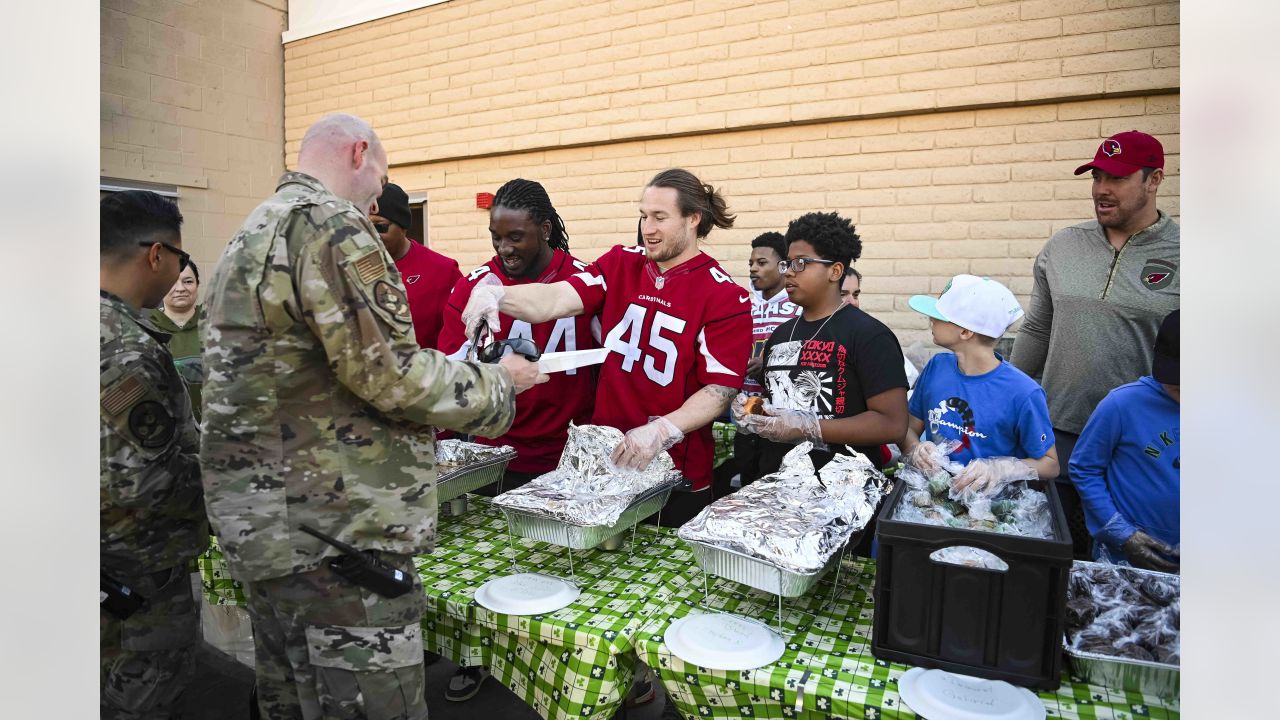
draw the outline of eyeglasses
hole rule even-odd
[[[139,246],[148,248],[154,244],[158,244],[167,250],[178,256],[179,262],[179,272],[181,273],[190,264],[190,255],[184,251],[168,243],[157,241],[155,242],[138,242]]]
[[[779,261],[778,266],[779,273],[784,274],[793,268],[796,273],[803,272],[806,267],[809,263],[835,264],[837,261],[815,258],[802,258],[791,260],[785,260]]]

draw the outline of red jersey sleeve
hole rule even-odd
[[[703,385],[721,385],[736,389],[742,387],[745,378],[747,361],[751,348],[751,315],[746,311],[708,322],[703,327],[697,339],[698,358],[696,368],[698,382]]]
[[[568,281],[579,296],[583,304],[583,314],[589,317],[599,314],[604,305],[608,288],[608,278],[616,276],[615,271],[624,259],[620,254],[627,251],[620,245],[616,245],[608,252],[586,267],[586,269],[571,276]]]

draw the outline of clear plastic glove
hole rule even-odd
[[[775,408],[766,401],[764,415],[748,415],[743,419],[744,426],[752,433],[769,440],[794,444],[808,440],[814,444],[815,448],[824,448],[819,418],[815,412]]]
[[[628,431],[612,453],[611,459],[616,466],[623,469],[641,470],[647,467],[658,454],[672,447],[684,438],[684,434],[675,424],[661,416],[653,418],[646,424]]]
[[[738,432],[744,432],[751,434],[746,424],[746,419],[750,417],[746,410],[746,403],[752,397],[745,393],[739,392],[732,402],[730,408],[730,414],[733,421],[738,427]]]
[[[954,477],[952,499],[958,499],[959,494],[994,497],[1010,483],[1020,480],[1035,480],[1038,476],[1035,470],[1025,463],[1017,459],[1008,457],[977,458],[969,462],[962,471]]]
[[[1140,568],[1165,572],[1178,572],[1179,568],[1178,562],[1169,560],[1164,556],[1179,557],[1178,550],[1169,546],[1140,530],[1135,532],[1123,543],[1122,550],[1125,556],[1132,565]]]
[[[467,338],[473,337],[481,323],[486,323],[490,332],[497,333],[500,329],[499,307],[506,290],[502,282],[491,273],[487,273],[474,287],[469,300],[462,313],[462,318]]]
[[[935,443],[928,441],[920,441],[908,452],[903,457],[903,462],[919,470],[926,476],[931,476],[941,469],[937,462],[936,458],[944,454]]]

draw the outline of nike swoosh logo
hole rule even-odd
[[[739,298],[740,303],[745,303],[749,301],[750,300],[750,296],[744,296]]]

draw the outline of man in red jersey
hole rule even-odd
[[[386,183],[374,209],[369,216],[403,279],[417,342],[423,349],[436,349],[445,305],[455,284],[462,276],[457,262],[409,238],[406,233],[412,221],[407,195],[401,187],[392,183]]]
[[[474,288],[483,278],[493,276],[507,286],[563,281],[588,267],[568,253],[567,233],[542,184],[518,178],[506,183],[496,192],[490,212],[489,230],[496,256],[457,281],[445,308],[443,327],[439,337],[438,349],[456,359],[466,356],[473,341],[466,333],[461,317]],[[589,424],[595,397],[594,371],[588,367],[551,374],[549,381],[518,398],[516,416],[508,433],[496,439],[476,438],[476,442],[492,445],[511,445],[519,455],[509,463],[504,479],[504,491],[556,468],[566,440],[569,423]],[[503,314],[493,340],[522,337],[531,339],[542,352],[574,351],[599,347],[598,339],[592,335],[591,316],[585,314],[532,324]],[[479,491],[492,496],[493,485]]]
[[[566,229],[541,183],[516,178],[503,185],[495,194],[489,218],[489,231],[496,256],[457,281],[446,305],[437,348],[454,359],[465,358],[474,341],[465,328],[461,316],[476,285],[486,278],[496,278],[505,286],[558,282],[586,269],[586,265],[569,255]],[[595,373],[591,367],[555,373],[532,394],[526,393],[517,401],[515,418],[508,433],[494,439],[475,437],[474,442],[490,445],[510,445],[518,455],[509,463],[501,485],[507,491],[555,468],[566,443],[569,423],[590,423],[595,394]],[[592,336],[592,317],[586,314],[535,323],[500,315],[500,326],[493,334],[493,341],[522,337],[532,340],[542,352],[572,351],[599,347],[598,338]],[[445,699],[460,703],[474,697],[490,674],[486,667],[462,666],[453,674],[445,691]],[[494,497],[498,487],[496,482],[477,491]]]
[[[697,242],[714,227],[731,228],[733,220],[720,194],[687,171],[673,168],[657,174],[644,189],[639,206],[644,248],[616,246],[569,281],[508,287],[496,280],[479,282],[463,314],[464,326],[475,329],[481,321],[500,328],[500,313],[534,323],[561,317],[599,314],[609,356],[601,367],[592,422],[622,429],[626,434],[613,453],[614,461],[622,467],[643,468],[660,452],[667,449],[691,487],[688,492],[675,492],[661,516],[664,526],[681,526],[710,501],[714,448],[710,423],[723,414],[742,384],[751,344],[751,297],[714,259],[699,250]]]

